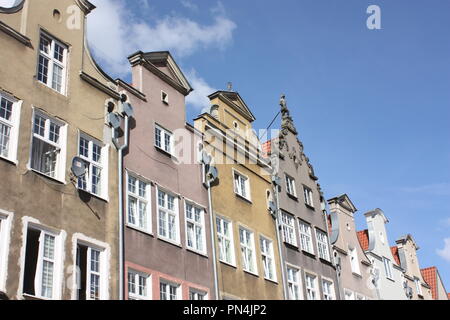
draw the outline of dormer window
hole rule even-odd
[[[161,101],[166,104],[168,105],[169,104],[169,100],[168,95],[166,92],[162,91],[161,92]]]

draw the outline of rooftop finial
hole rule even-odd
[[[233,86],[232,82],[228,82],[227,85],[227,91],[230,91],[231,93]]]
[[[285,94],[282,94],[280,100],[281,111],[282,117],[282,129],[287,129],[294,133],[295,134],[297,134],[297,131],[293,122],[293,120],[291,116],[287,106]]]

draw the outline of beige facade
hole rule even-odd
[[[268,212],[266,193],[271,191],[270,168],[262,159],[259,152],[257,138],[251,130],[254,117],[237,92],[218,91],[209,96],[212,105],[211,112],[203,114],[195,120],[195,127],[205,135],[205,149],[213,155],[213,164],[218,168],[218,180],[212,188],[212,206],[215,218],[216,243],[218,264],[218,279],[220,295],[219,299],[283,299],[283,288],[275,221]]]
[[[0,291],[4,291],[10,299],[118,299],[117,256],[118,248],[117,153],[111,141],[111,130],[105,123],[108,101],[110,109],[115,111],[119,97],[112,80],[96,67],[86,46],[85,31],[86,15],[96,7],[85,0],[49,0],[31,1],[22,1],[14,8],[0,10],[0,94],[2,100],[0,122],[2,127],[0,169],[0,218],[2,243],[0,265]],[[72,158],[83,155],[87,169],[84,182],[77,181],[71,171]],[[80,270],[80,287],[76,286],[74,272]]]

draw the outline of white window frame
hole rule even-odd
[[[127,226],[152,235],[152,229],[151,190],[151,186],[149,182],[128,171],[126,173],[126,222]],[[146,205],[145,219],[146,225],[142,226],[140,224],[140,204],[142,203]],[[136,206],[135,210],[134,223],[130,220],[130,197],[136,201]],[[130,178],[135,178],[135,183],[134,187],[135,192],[130,191],[129,186],[130,182]],[[145,184],[145,197],[141,196],[140,191],[140,185],[141,183]]]
[[[50,116],[38,108],[33,107],[33,110],[31,122],[31,137],[29,158],[28,169],[65,184],[66,155],[67,151],[67,131],[68,125],[60,120]],[[58,150],[57,158],[55,168],[55,176],[53,177],[32,167],[33,161],[33,142],[34,138],[38,139],[54,147]],[[35,118],[38,116],[44,120],[44,137],[34,132],[35,128]],[[59,126],[59,141],[56,143],[49,139],[50,135],[50,127],[52,123]]]
[[[299,226],[300,243],[301,247],[302,250],[309,253],[314,255],[315,253],[313,244],[312,229],[311,225],[301,220],[298,220]]]
[[[179,203],[179,199],[177,195],[168,191],[164,189],[159,186],[155,188],[156,192],[156,196],[157,218],[157,230],[158,238],[160,239],[180,246],[181,242],[180,241]],[[169,221],[169,216],[173,216],[175,220],[175,239],[170,238]],[[168,207],[168,199],[169,195],[173,197],[174,201],[173,204],[175,210],[170,210]],[[162,210],[166,214],[166,220],[163,227],[160,223],[160,215]],[[159,192],[164,193],[164,202],[165,206],[160,206],[159,201]],[[166,230],[166,235],[161,234],[160,229],[162,227]]]
[[[348,249],[349,253],[349,256],[351,268],[353,273],[360,275],[361,274],[360,270],[359,261],[357,250],[355,247],[350,247],[350,245]]]
[[[304,185],[303,184],[303,188],[304,200],[306,205],[312,208],[314,208],[313,194],[312,189]]]
[[[11,230],[12,222],[14,214],[0,209],[0,291],[6,291],[6,283],[8,268],[8,262],[10,243]]]
[[[84,177],[86,182],[86,189],[80,187],[80,178],[78,178],[77,188],[107,201],[108,201],[108,178],[109,170],[108,166],[109,162],[109,144],[104,144],[99,140],[94,138],[83,132],[79,131],[78,135],[77,150],[77,155],[86,162],[87,166],[87,170]],[[101,170],[100,185],[100,193],[94,193],[92,189],[92,177],[93,167],[99,168]],[[80,148],[80,143],[81,139],[88,140],[88,156],[81,155]],[[100,155],[100,162],[94,161],[93,157],[94,149],[94,144],[101,148]]]
[[[295,217],[287,212],[281,211],[281,221],[283,240],[284,242],[297,247],[298,246],[297,239]]]
[[[394,280],[392,270],[392,261],[389,259],[385,257],[383,257],[383,261],[385,273],[386,278],[393,280]]]
[[[321,300],[320,298],[320,294],[318,284],[318,276],[312,273],[306,272],[305,270],[305,281],[306,299],[309,300]],[[315,294],[314,295],[314,299],[311,299],[311,293]],[[308,281],[308,278],[313,280],[311,281],[313,282]],[[314,286],[311,286],[311,282],[312,284]]]
[[[254,238],[254,232],[242,226],[239,226],[239,235],[241,252],[242,266],[244,271],[258,276],[258,271],[256,255],[256,248]],[[247,257],[250,252],[251,254],[251,260]],[[246,243],[249,242],[249,244]],[[253,266],[253,268],[250,267]]]
[[[330,255],[328,241],[328,237],[327,233],[317,228],[315,229],[317,246],[319,258],[324,259],[322,260],[330,261]]]
[[[414,281],[416,286],[417,294],[422,296],[423,295],[421,283],[420,279],[418,277],[414,277]]]
[[[251,201],[251,197],[250,180],[248,176],[244,174],[233,168],[232,172],[233,176],[233,186],[235,194],[249,201]],[[239,178],[239,181],[237,181],[236,176],[240,177]],[[242,191],[242,182],[244,183],[243,186],[243,190],[245,191]]]
[[[28,233],[30,229],[40,232],[38,254],[36,265],[34,283],[34,297],[44,300],[60,300],[62,297],[63,273],[63,254],[64,238],[62,232],[51,230],[39,224],[29,222],[25,224],[24,258],[22,263],[23,265],[21,272],[21,279],[24,279],[26,260],[26,253]],[[42,281],[43,265],[44,259],[45,259],[53,263],[52,297],[46,297],[42,295]],[[44,257],[44,239],[46,235],[50,236],[54,238],[54,256],[52,260]],[[22,295],[31,296],[29,293],[24,293],[23,290],[24,282],[22,281],[21,285]]]
[[[335,290],[334,283],[332,280],[326,278],[322,278],[322,284],[323,300],[336,300]]]
[[[151,300],[151,293],[152,285],[151,276],[148,274],[128,267],[127,274],[128,296],[129,301],[130,300]],[[140,279],[143,278],[145,282],[144,294],[141,295],[139,289],[140,283]],[[130,284],[130,275],[133,277],[135,289],[135,292],[131,292],[129,282]]]
[[[274,252],[273,241],[268,238],[264,236],[260,235],[260,248],[262,260],[264,278],[268,280],[276,282],[277,280],[276,268],[275,263],[275,257]],[[271,269],[272,271],[272,276],[270,276],[269,270]]]
[[[194,288],[190,287],[189,290],[189,300],[193,300],[191,301],[198,300],[209,300],[208,295],[208,293],[204,291]],[[202,299],[198,299],[199,296],[201,296],[204,298]]]
[[[66,95],[66,85],[67,81],[68,51],[68,46],[57,40],[52,36],[45,32],[41,30],[39,40],[39,49],[37,63],[36,79],[41,83],[42,83],[53,90],[61,94]],[[62,69],[61,82],[61,91],[53,87],[53,73],[55,65]],[[48,65],[47,80],[46,82],[40,79],[39,72],[39,66],[41,57],[48,60]],[[50,41],[50,54],[43,52],[40,47],[42,37],[48,38],[46,39]],[[55,44],[63,48],[63,63],[54,57],[55,51]]]
[[[0,157],[16,164],[18,163],[17,156],[18,142],[20,121],[21,109],[23,101],[16,99],[10,95],[0,90],[0,102],[7,101],[12,104],[10,120],[0,117],[0,125],[11,129],[10,130],[8,140],[8,154],[9,155],[5,156],[0,153]]]
[[[288,299],[291,300],[303,300],[302,280],[301,272],[300,268],[295,267],[287,264],[286,268],[286,272],[288,288],[289,295]],[[294,297],[294,293],[293,290],[296,289],[297,293],[297,297]]]
[[[234,243],[233,225],[232,221],[226,218],[220,216],[216,216],[216,232],[217,236],[219,256],[219,260],[224,263],[234,266],[236,265],[236,261]],[[231,261],[226,261],[226,256],[227,258],[225,242],[229,242],[230,246],[229,247],[230,252],[229,254]],[[227,224],[229,233],[228,235],[223,232],[225,223]],[[220,224],[221,233],[218,229]],[[219,221],[219,226],[217,223]]]
[[[174,299],[166,299],[166,301],[169,300],[180,300],[182,299],[181,294],[181,284],[177,283],[167,280],[161,278],[160,280],[159,287],[159,297],[161,301],[161,285],[164,285],[165,287],[165,293],[167,297],[170,297],[170,287],[175,287],[176,289],[176,295],[175,293],[176,298]]]
[[[290,176],[287,174],[285,174],[286,190],[287,193],[292,196],[296,198],[297,198],[297,194],[296,189],[295,179]]]
[[[207,254],[206,231],[205,218],[205,209],[197,205],[193,202],[185,199],[184,203],[185,219],[186,247],[190,250],[205,255]],[[194,232],[193,237],[193,245],[189,245],[189,233],[188,226],[190,223],[193,227]],[[198,239],[196,237],[195,229],[201,228],[200,240],[202,244],[200,250],[199,247]],[[192,210],[192,218],[188,218],[188,206],[191,206]],[[195,216],[196,210],[199,210],[199,214],[200,222],[195,220]]]
[[[155,122],[154,131],[154,146],[160,150],[161,150],[166,153],[172,155],[174,155],[175,148],[174,139],[173,133],[168,130],[165,129],[161,126],[156,123]],[[160,133],[159,137],[161,138],[158,141],[157,137],[157,131],[158,129]],[[169,137],[169,143],[167,146],[166,141],[166,137]],[[160,145],[157,144],[159,143]]]

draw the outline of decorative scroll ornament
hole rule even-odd
[[[284,94],[282,94],[280,100],[280,101],[282,120],[281,126],[282,130],[290,130],[294,135],[298,134],[289,111],[287,107],[286,99]]]

